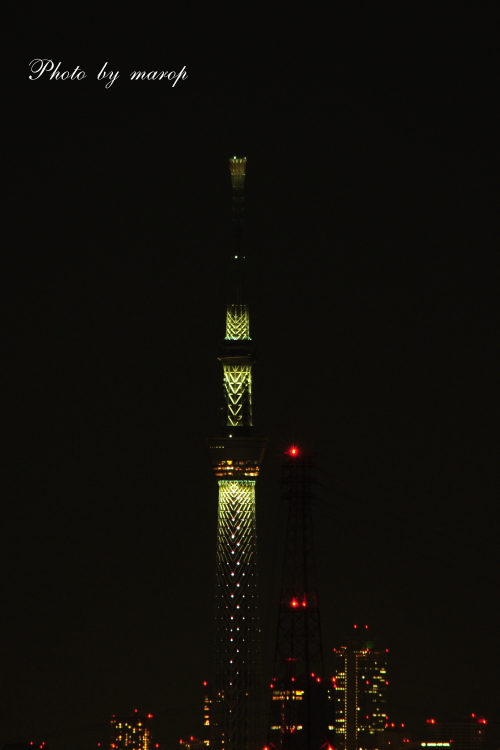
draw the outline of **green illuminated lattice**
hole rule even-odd
[[[214,719],[223,735],[214,727],[218,747],[237,750],[255,750],[260,749],[262,709],[260,702],[261,659],[260,650],[260,633],[257,602],[257,552],[254,480],[219,480],[219,508],[217,558],[216,625],[216,694],[214,702]]]
[[[232,304],[227,306],[226,311],[226,340],[250,340],[249,315],[248,306]]]
[[[226,396],[227,408],[227,425],[236,427],[239,426],[248,426],[252,424],[251,411],[251,364],[234,364],[227,362],[223,362],[224,380],[224,387]]]

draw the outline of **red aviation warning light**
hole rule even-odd
[[[299,450],[297,446],[292,446],[287,450],[288,455],[293,456],[295,457],[299,455]]]

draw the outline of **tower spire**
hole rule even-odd
[[[230,337],[234,336],[234,326],[237,317],[240,321],[240,326],[244,326],[238,333],[245,333],[245,337],[250,339],[248,313],[243,310],[244,295],[243,284],[243,271],[245,260],[242,249],[244,199],[244,187],[247,158],[232,157],[229,162],[233,192],[233,251],[231,261],[231,285],[228,309],[230,316]]]
[[[244,187],[247,159],[243,158],[231,157],[229,163],[233,193],[233,209],[234,255],[238,257],[241,253],[242,233],[244,205]]]
[[[224,409],[224,423],[227,428],[250,428],[252,424],[252,391],[251,368],[254,361],[250,335],[250,317],[248,305],[243,302],[243,266],[245,259],[241,253],[242,241],[243,207],[243,194],[247,158],[232,157],[229,162],[233,192],[233,229],[234,233],[232,265],[232,283],[230,300],[226,307],[226,332],[224,346],[220,358],[223,365],[225,402]]]
[[[230,162],[233,197],[234,255],[235,281],[226,311],[226,334],[219,358],[223,367],[224,409],[223,436],[207,439],[211,462],[219,486],[216,581],[215,663],[212,700],[211,745],[212,750],[261,750],[264,738],[261,671],[260,632],[257,596],[257,549],[255,503],[255,486],[268,439],[252,436],[251,370],[253,362],[253,351],[249,331],[249,312],[241,294],[241,239],[244,181],[246,160],[234,157]]]

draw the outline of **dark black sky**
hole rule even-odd
[[[368,623],[390,653],[390,715],[419,730],[427,717],[479,713],[500,725],[498,618],[498,422],[496,413],[498,145],[497,20],[486,3],[364,3],[333,4],[325,17],[304,6],[259,16],[247,4],[221,17],[210,6],[181,20],[173,7],[147,12],[104,5],[92,18],[40,8],[37,16],[16,26],[22,45],[6,39],[4,50],[7,134],[3,142],[7,276],[6,401],[7,489],[1,528],[2,626],[0,742],[40,738],[56,749],[86,750],[107,739],[109,716],[136,707],[155,714],[155,738],[173,748],[179,737],[198,731],[201,681],[211,674],[217,490],[206,457],[203,438],[218,432],[221,374],[216,355],[223,333],[231,226],[230,154],[248,156],[245,239],[249,268],[253,336],[258,348],[254,392],[256,425],[272,441],[257,495],[262,619],[267,675],[271,669],[283,543],[279,477],[280,455],[292,440],[318,453],[318,503],[314,506],[325,646],[331,651],[354,622]],[[35,57],[50,57],[64,69],[83,68],[88,76],[83,82],[29,81],[28,63]],[[189,77],[174,88],[163,82],[129,82],[130,70],[179,70],[185,64]],[[105,62],[121,76],[108,91],[95,77]]]

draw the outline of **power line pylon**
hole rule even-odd
[[[325,683],[317,584],[314,557],[312,517],[313,454],[303,453],[295,446],[286,451],[282,467],[283,499],[288,502],[288,517],[273,678],[271,684],[272,689],[268,747],[274,750],[318,750],[329,747],[327,712],[327,693]]]

